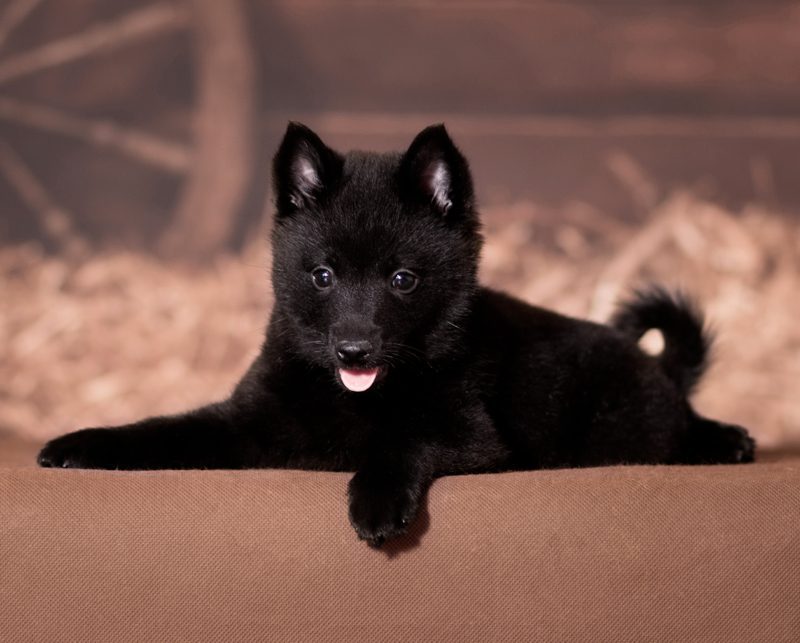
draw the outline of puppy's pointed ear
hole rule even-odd
[[[473,206],[473,185],[467,161],[450,138],[443,124],[429,126],[418,134],[402,158],[400,166],[400,177],[402,194],[419,204],[429,205],[434,211],[443,216],[452,217],[470,213]]]
[[[302,209],[312,208],[320,203],[330,193],[341,178],[343,157],[325,145],[319,137],[309,128],[299,123],[290,122],[273,161],[273,186],[276,197],[278,216],[287,215]]]

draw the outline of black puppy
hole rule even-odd
[[[359,536],[374,546],[407,530],[432,479],[445,474],[625,463],[735,463],[753,460],[754,444],[744,429],[705,419],[695,413],[686,398],[704,369],[709,344],[699,313],[682,299],[657,289],[643,294],[621,308],[610,327],[568,318],[478,286],[476,276],[481,240],[469,167],[441,124],[421,131],[404,154],[336,153],[306,127],[291,123],[273,163],[277,216],[273,235],[275,303],[262,351],[228,399],[179,416],[151,418],[125,427],[88,429],[63,436],[47,444],[37,459],[42,466],[122,469],[287,467],[356,471],[349,485],[350,519]],[[660,358],[647,356],[636,341],[649,327],[661,329],[667,344]]]

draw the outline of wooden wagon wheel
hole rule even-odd
[[[162,0],[144,5],[137,0],[80,0],[63,3],[52,0],[10,0],[0,10],[0,121],[13,128],[14,142],[0,137],[0,180],[27,216],[34,215],[45,238],[71,255],[84,253],[86,244],[75,208],[60,199],[36,170],[37,161],[56,163],[48,146],[39,145],[39,152],[26,154],[23,130],[31,137],[44,135],[84,146],[86,159],[100,151],[117,155],[133,168],[147,166],[147,172],[168,175],[179,186],[163,204],[160,246],[163,251],[198,258],[228,241],[253,171],[254,62],[248,39],[242,4],[239,0]],[[80,110],[65,108],[60,103],[68,91],[53,80],[53,74],[73,73],[76,65],[95,65],[106,56],[134,49],[133,66],[150,65],[152,69],[138,70],[137,78],[147,78],[148,73],[162,73],[165,62],[148,60],[148,49],[164,37],[172,39],[191,68],[192,86],[187,113],[171,120],[184,139],[162,126],[155,132],[108,117],[89,104],[93,87],[88,80],[81,83]],[[148,105],[134,86],[109,77],[121,99]],[[77,30],[29,44],[44,32],[63,31],[64,21],[76,21],[76,11],[85,22]],[[34,100],[25,95],[24,81],[47,74],[49,85],[37,86]],[[119,193],[114,198],[136,200],[137,194]],[[30,23],[37,19],[44,27],[31,32]],[[27,40],[17,34],[29,26]]]

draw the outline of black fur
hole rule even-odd
[[[306,127],[291,123],[274,162],[277,214],[273,237],[275,303],[262,351],[227,400],[182,415],[147,419],[125,427],[82,430],[53,440],[38,455],[41,466],[133,469],[289,467],[356,471],[349,485],[350,520],[359,536],[375,546],[404,532],[416,514],[424,493],[434,478],[445,474],[624,463],[733,463],[753,460],[754,445],[745,430],[698,417],[686,400],[705,363],[708,345],[699,314],[684,300],[654,289],[622,307],[610,327],[565,317],[478,286],[476,276],[481,240],[468,165],[441,125],[421,131],[405,154],[335,153]],[[662,357],[643,354],[635,340],[649,327],[662,329],[667,343]],[[378,368],[376,381],[363,393],[344,388],[346,373],[368,375]]]
[[[666,341],[660,362],[667,375],[678,384],[683,393],[687,395],[693,391],[706,369],[712,344],[711,334],[705,327],[703,316],[694,303],[681,293],[671,293],[657,286],[645,291],[638,291],[632,300],[621,306],[612,318],[611,325],[638,341],[647,330],[656,329],[661,331]]]

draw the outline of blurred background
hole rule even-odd
[[[655,280],[687,289],[702,303],[718,333],[717,360],[695,401],[702,412],[748,426],[764,446],[800,442],[800,283],[797,270],[800,253],[800,5],[792,0],[594,1],[378,0],[1,0],[0,5],[0,433],[36,442],[77,427],[132,421],[148,414],[174,412],[225,396],[259,348],[269,305],[270,160],[288,119],[304,121],[335,148],[403,149],[422,126],[443,121],[472,164],[485,222],[484,280],[534,303],[602,321],[630,288]]]

